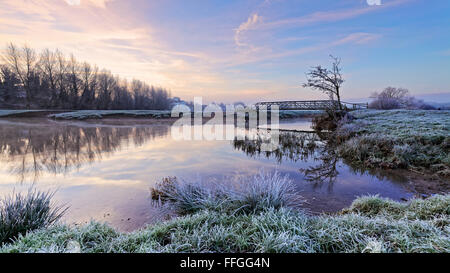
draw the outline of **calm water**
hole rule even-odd
[[[58,203],[67,203],[70,208],[64,219],[67,223],[81,223],[94,219],[108,222],[122,230],[132,230],[157,220],[150,203],[149,188],[156,182],[167,176],[176,176],[185,180],[217,181],[237,175],[253,175],[262,169],[287,174],[295,183],[299,192],[306,200],[305,207],[313,213],[332,212],[349,205],[355,197],[367,194],[377,194],[397,200],[413,196],[403,186],[406,181],[402,176],[391,177],[384,174],[355,171],[322,149],[323,145],[314,134],[298,133],[286,133],[281,136],[280,149],[273,153],[259,152],[258,144],[251,141],[176,141],[171,136],[170,125],[150,125],[138,120],[133,126],[128,122],[59,122],[42,119],[16,120],[0,120],[0,196],[27,189],[31,184],[40,189],[58,189],[55,199]],[[281,124],[281,128],[302,130],[309,129],[309,120],[296,120]]]

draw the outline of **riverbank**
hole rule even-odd
[[[0,110],[0,118],[13,118],[46,117],[50,119],[61,120],[86,120],[93,119],[116,118],[151,118],[156,119],[167,118],[171,118],[171,112],[168,110],[78,110],[74,111],[68,110]]]
[[[370,110],[351,112],[352,119],[343,122],[335,133],[335,140],[338,144],[337,153],[352,164],[370,168],[397,169],[407,169],[423,175],[428,175],[438,179],[450,180],[450,111],[401,110],[382,111]]]
[[[400,203],[376,197],[365,197],[356,199],[350,207],[335,215],[310,216],[300,211],[282,207],[278,209],[267,207],[255,213],[245,213],[237,214],[220,212],[213,209],[203,210],[154,225],[129,233],[121,233],[106,224],[95,222],[80,226],[59,225],[29,233],[12,243],[1,247],[0,252],[83,252],[87,253],[110,252],[130,253],[137,252],[218,252],[226,253],[242,252],[306,252],[311,253],[328,252],[402,252],[406,253],[421,252],[450,252],[450,196],[437,195],[425,200],[416,199],[406,203]]]
[[[84,120],[99,119],[114,118],[118,119],[123,118],[136,118],[159,119],[171,119],[171,110],[74,110],[76,111],[69,110],[0,110],[0,118],[18,118],[41,117],[45,117],[56,120]],[[325,112],[318,110],[281,110],[279,113],[279,119],[289,119],[296,118],[311,117],[323,114]]]

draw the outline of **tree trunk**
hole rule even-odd
[[[342,108],[341,100],[340,99],[340,95],[339,88],[336,88],[336,92],[338,105],[340,111],[344,110]]]

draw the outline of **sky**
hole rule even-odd
[[[388,86],[408,88],[413,95],[432,96],[443,93],[448,99],[450,90],[450,1],[442,0],[194,0],[0,0],[0,54],[9,41],[19,45],[25,44],[38,50],[46,48],[59,49],[66,54],[74,54],[78,60],[95,64],[127,79],[135,78],[171,90],[172,95],[191,101],[196,96],[202,96],[204,102],[253,102],[269,100],[293,100],[324,99],[326,95],[301,87],[306,80],[305,74],[310,67],[317,65],[330,66],[330,54],[341,58],[345,81],[342,91],[342,99],[353,100],[367,98],[372,93]]]

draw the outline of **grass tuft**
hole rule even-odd
[[[27,194],[18,193],[9,196],[0,201],[0,244],[8,242],[29,231],[48,227],[60,219],[65,212],[67,208],[59,206],[51,206],[51,199],[55,193],[49,192],[42,192],[34,190],[29,190]]]
[[[151,191],[152,198],[169,204],[181,215],[191,214],[203,210],[213,210],[231,213],[255,213],[268,208],[280,209],[282,207],[294,208],[300,204],[300,198],[291,180],[282,176],[276,172],[272,174],[261,172],[249,178],[242,178],[224,183],[219,184],[215,183],[191,182],[180,181],[173,177],[164,179],[154,187]]]
[[[423,220],[432,220],[438,218],[450,218],[450,195],[435,195],[426,199],[414,199],[406,203],[400,203],[387,199],[376,196],[367,196],[356,199],[349,208],[343,210],[342,214],[355,213],[368,217],[383,216],[399,219],[404,218],[412,220],[418,219]]]

